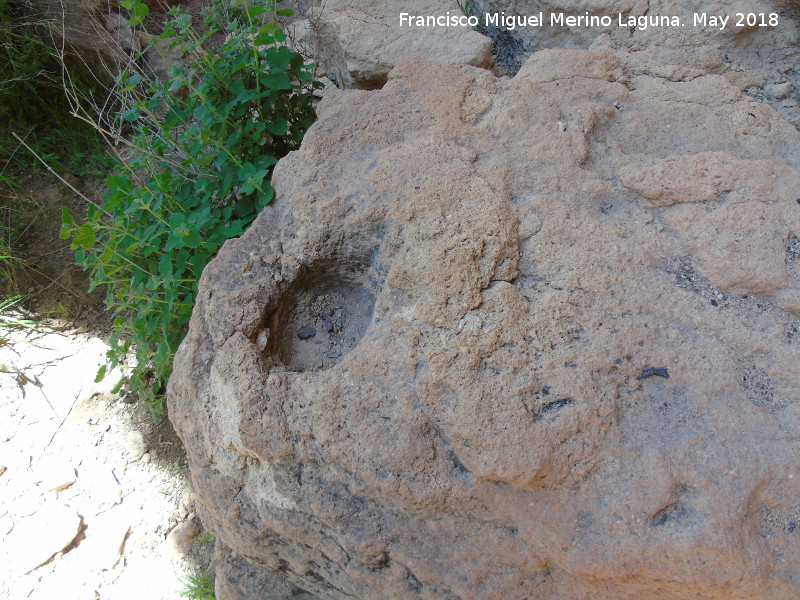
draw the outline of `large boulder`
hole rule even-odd
[[[366,89],[373,89],[384,84],[391,69],[404,60],[414,57],[423,57],[448,66],[467,64],[484,67],[491,63],[492,41],[469,27],[421,27],[400,25],[400,14],[464,17],[456,3],[436,0],[327,0],[321,6],[309,8],[308,19],[290,27],[290,33],[298,47],[318,63],[318,71],[342,86],[355,86]]]
[[[541,599],[564,600],[790,599],[800,597],[800,266],[800,134],[774,110],[745,96],[722,76],[631,69],[611,53],[576,50],[538,51],[512,80],[469,66],[454,68],[414,59],[395,67],[382,91],[338,91],[325,98],[300,150],[284,158],[275,169],[276,199],[242,238],[228,242],[204,272],[188,335],[179,350],[169,388],[169,415],[185,444],[201,518],[220,544],[219,599],[270,598]]]

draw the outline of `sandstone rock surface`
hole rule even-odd
[[[488,38],[468,27],[399,27],[400,14],[421,15],[463,15],[456,3],[427,0],[327,0],[308,12],[308,20],[294,26],[293,31],[301,46],[306,44],[315,61],[319,63],[320,72],[342,85],[359,87],[368,89],[383,86],[390,70],[404,60],[414,57],[427,58],[441,64],[456,65],[468,64],[484,67],[490,64],[492,44]]]
[[[800,596],[800,301],[800,133],[770,107],[746,97],[723,76],[703,74],[677,82],[602,51],[547,50],[536,53],[513,79],[497,79],[485,70],[412,60],[398,65],[381,91],[337,91],[326,97],[301,149],[282,160],[275,170],[276,200],[241,239],[229,241],[204,272],[189,332],[179,351],[169,389],[170,416],[186,447],[200,517],[219,542],[219,600],[254,598],[252,590],[275,590],[269,597],[608,600],[749,599],[786,600]]]
[[[477,13],[504,13],[509,17],[542,14],[544,22],[541,27],[514,27],[511,36],[523,43],[527,53],[546,48],[564,48],[612,51],[621,57],[630,71],[649,70],[669,79],[691,80],[704,73],[722,74],[741,90],[771,104],[796,126],[800,128],[800,71],[796,69],[797,49],[800,38],[800,5],[794,0],[763,0],[731,2],[696,0],[475,0]],[[567,23],[567,17],[584,19],[571,27]],[[661,18],[679,18],[680,25],[669,24]],[[596,18],[608,17],[608,26],[599,25]]]

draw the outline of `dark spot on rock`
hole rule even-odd
[[[539,410],[534,413],[534,422],[538,422],[543,418],[549,416],[553,416],[562,409],[568,406],[575,404],[575,400],[571,398],[562,398],[546,404],[542,406]]]
[[[380,557],[378,561],[375,563],[374,568],[376,570],[381,570],[387,568],[390,564],[390,559],[387,553],[383,552]]]
[[[710,301],[711,305],[716,307],[720,305],[716,299],[711,299]]]
[[[313,579],[319,583],[327,583],[324,577],[312,569],[307,569],[304,575]],[[315,567],[318,566],[313,563]]]
[[[797,521],[791,520],[788,527],[788,531],[791,533],[794,532],[797,526]]]
[[[545,395],[549,394],[550,390],[550,386],[546,385],[541,388],[541,392],[544,396]]]
[[[297,331],[297,335],[299,339],[304,340],[308,339],[316,335],[316,330],[313,328],[308,326],[304,326]]]
[[[451,448],[448,452],[448,457],[453,464],[454,468],[460,473],[465,474],[469,473],[469,469],[463,464]]]
[[[671,521],[677,521],[687,515],[687,509],[680,503],[674,503],[655,513],[650,520],[650,525],[653,527],[659,527],[664,525]]]
[[[306,596],[307,592],[304,590],[295,586],[292,586],[290,593],[291,597],[295,597]]]
[[[641,373],[639,377],[640,380],[648,378],[654,376],[658,376],[664,378],[669,378],[668,368],[664,367],[647,367],[642,369]]]

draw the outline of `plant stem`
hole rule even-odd
[[[38,153],[34,150],[21,138],[14,132],[12,132],[12,136],[16,139],[40,161],[47,169],[51,173],[80,197],[85,201],[104,213],[107,216],[111,217],[112,215],[101,206],[90,199],[67,181],[53,169],[50,166],[47,162],[40,157]]]

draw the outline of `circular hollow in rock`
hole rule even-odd
[[[266,351],[286,366],[290,372],[318,371],[330,368],[342,360],[344,356],[357,346],[370,324],[376,297],[366,288],[345,276],[316,272],[307,275],[294,283],[284,295],[277,308],[266,320],[270,335]]]

